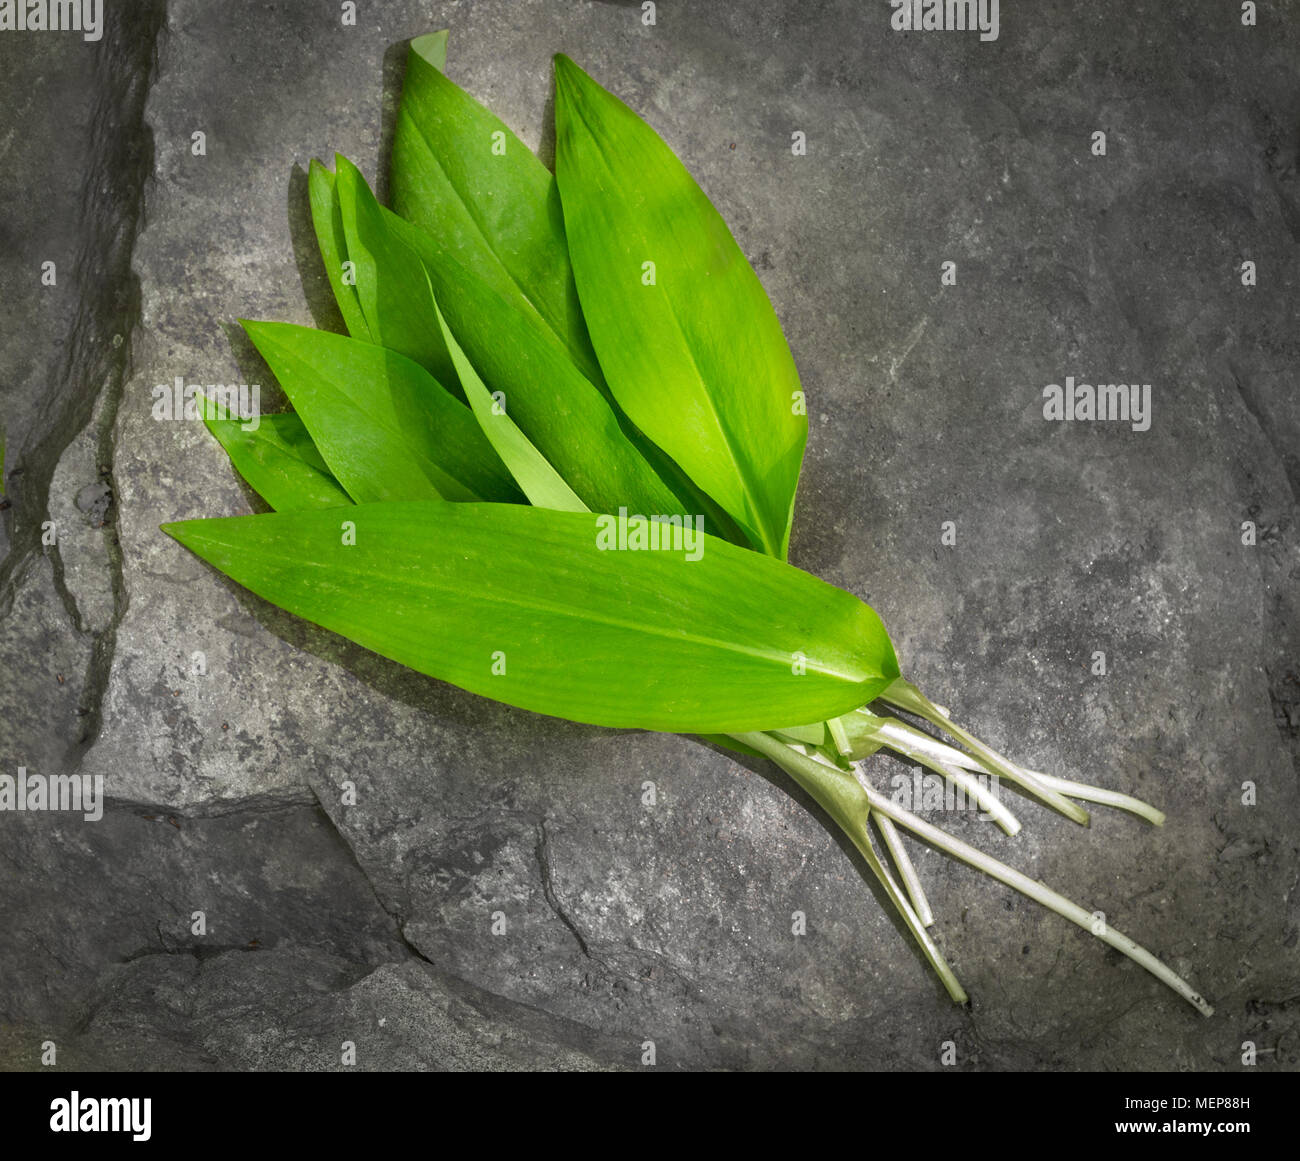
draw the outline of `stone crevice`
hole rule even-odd
[[[545,818],[537,822],[537,836],[536,855],[539,866],[544,897],[554,913],[574,937],[584,957],[590,959],[591,953],[586,939],[567,911],[561,904],[555,891]]]

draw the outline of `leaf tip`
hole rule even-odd
[[[159,524],[160,530],[170,537],[183,545],[187,545],[186,537],[188,532],[188,527],[195,521],[172,521]]]
[[[361,177],[360,169],[351,160],[341,153],[335,152],[334,157],[335,171],[338,178],[354,179]]]
[[[410,52],[417,56],[441,73],[445,70],[447,45],[450,30],[445,29],[413,38],[410,43]]]
[[[555,53],[552,59],[554,72],[557,83],[579,79],[583,72],[580,67],[566,53]]]

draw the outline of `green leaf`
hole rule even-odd
[[[290,323],[240,321],[270,366],[334,476],[356,502],[442,498],[461,501],[480,499],[518,501],[523,499],[468,408],[453,397],[418,364],[386,348]]]
[[[446,33],[412,41],[395,131],[390,175],[394,209],[439,242],[462,267],[487,283],[502,299],[535,312],[557,336],[569,357],[592,379],[600,375],[578,301],[564,235],[564,223],[553,175],[501,120],[444,76]],[[446,310],[446,296],[439,291],[439,299]]]
[[[556,56],[557,175],[570,254],[588,328],[610,391],[633,423],[668,454],[769,553],[784,557],[807,430],[796,368],[766,292],[718,212],[665,143],[623,103],[600,87],[567,57]]]
[[[445,70],[449,34],[449,30],[443,29],[412,39],[410,46],[411,51],[418,52],[421,57],[440,72]]]
[[[309,198],[312,217],[323,264],[337,303],[349,332],[355,338],[365,341],[374,341],[360,304],[355,284],[344,280],[344,263],[348,260],[347,247],[335,176],[314,158],[309,165]]]
[[[824,721],[804,726],[786,727],[773,731],[780,734],[786,740],[810,746],[819,747],[825,743],[826,733],[826,727]]]
[[[511,705],[591,724],[696,733],[730,733],[837,716],[874,698],[899,672],[893,650],[876,613],[856,598],[782,562],[706,535],[695,560],[688,551],[602,551],[598,546],[614,518],[513,505],[414,502],[360,505],[343,513],[318,511],[187,521],[163,529],[235,581],[275,604],[413,669]],[[355,523],[355,543],[343,543],[340,515]]]
[[[424,262],[438,306],[467,359],[492,393],[500,392],[514,423],[589,510],[614,513],[621,506],[649,515],[693,514],[667,485],[627,437],[611,404],[568,358],[566,351],[534,311],[523,310],[457,261],[439,242],[395,215],[384,212],[393,234],[413,248]]]
[[[339,507],[352,504],[351,498],[329,471],[300,417],[293,413],[261,416],[256,429],[246,431],[247,423],[241,419],[224,417],[215,403],[208,399],[204,423],[227,452],[233,465],[246,482],[276,511]]]
[[[439,310],[437,320],[474,414],[482,430],[531,504],[535,506],[570,511],[589,511],[584,504],[511,419],[506,410],[490,394],[449,329]]]
[[[373,341],[419,363],[449,390],[459,387],[456,371],[444,340],[426,275],[419,256],[395,235],[363,175],[347,158],[336,154],[336,187],[348,258],[356,265],[356,294]]]

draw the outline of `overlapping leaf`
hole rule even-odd
[[[354,289],[373,341],[419,363],[449,390],[459,391],[459,380],[439,323],[429,284],[420,258],[393,233],[361,172],[347,158],[336,154],[336,190],[347,258],[354,264],[356,283]]]
[[[341,156],[333,192],[337,218],[345,224],[342,257],[356,262],[356,289],[345,284],[335,289],[345,297],[356,292],[372,332],[382,337],[384,345],[407,354],[422,353],[426,367],[447,363],[438,381],[459,381],[460,374],[441,333],[440,307],[471,366],[501,402],[495,412],[506,411],[511,423],[498,425],[486,434],[507,437],[515,426],[587,508],[610,511],[626,505],[632,511],[664,514],[699,513],[702,506],[690,489],[673,490],[639,450],[611,403],[574,362],[570,352],[540,315],[518,295],[501,295],[489,282],[462,265],[446,247],[419,228],[379,206],[358,170]],[[710,527],[725,532],[723,521],[711,522]]]
[[[334,476],[357,502],[412,499],[488,500],[519,501],[523,499],[469,410],[416,363],[382,347],[341,336],[284,323],[244,322],[244,328],[272,369]]]
[[[351,337],[370,342],[375,341],[364,315],[356,289],[354,272],[349,278],[346,238],[335,175],[314,158],[310,164],[308,184],[311,213],[322,261],[337,303]]]
[[[276,604],[400,663],[499,701],[581,722],[682,732],[729,733],[839,715],[876,696],[899,672],[892,648],[875,612],[854,597],[784,563],[707,536],[695,561],[684,551],[602,551],[600,533],[610,518],[514,505],[410,502],[360,505],[349,509],[190,521],[166,526],[166,531],[234,580]],[[356,527],[354,537],[341,535],[341,514]]]
[[[575,290],[554,177],[502,121],[443,75],[447,38],[441,33],[412,40],[395,131],[390,182],[396,212],[437,240],[465,270],[483,280],[505,303],[535,311],[560,340],[574,362],[592,379],[599,374]]]
[[[531,504],[538,507],[570,511],[587,511],[586,506],[517,426],[502,406],[491,395],[462,350],[439,312],[437,321],[466,392],[469,404],[483,432]]]
[[[632,422],[679,464],[767,552],[784,558],[807,428],[796,368],[766,293],[720,215],[664,142],[622,102],[604,90],[565,56],[556,57],[557,174],[569,251],[587,325],[609,389]]]
[[[514,346],[491,341],[501,313],[511,307],[525,318],[515,321],[516,331],[547,347],[543,362],[552,369],[557,348],[612,407],[621,431],[679,502],[668,510],[705,514],[715,532],[740,544],[751,540],[666,453],[636,428],[613,399],[600,372],[577,301],[555,183],[550,173],[499,119],[442,75],[446,53],[445,32],[412,42],[395,144],[392,177],[397,210],[413,223],[442,308],[469,357],[490,386],[512,398],[520,380],[518,364],[501,363],[501,354]],[[480,280],[491,292],[469,300],[456,290],[470,279]],[[542,432],[527,434],[561,464],[566,458]],[[632,508],[663,510],[662,498],[653,504],[630,493],[623,498]],[[563,371],[569,398],[587,393],[572,386],[573,374]],[[598,492],[585,497],[593,507],[602,508]],[[535,324],[540,321],[549,334],[539,339]],[[577,433],[589,444],[591,431]]]
[[[646,514],[694,514],[666,484],[626,436],[611,405],[571,361],[553,334],[534,312],[518,310],[487,283],[460,265],[436,240],[393,214],[384,215],[392,231],[419,254],[428,272],[436,300],[463,351],[491,392],[498,395],[512,420],[590,510],[614,513],[620,506]]]
[[[344,506],[352,503],[351,498],[330,472],[300,417],[293,413],[262,416],[254,429],[241,419],[223,416],[216,405],[208,400],[205,417],[206,427],[218,440],[243,478],[274,510],[283,511]]]

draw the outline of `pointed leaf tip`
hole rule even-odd
[[[449,30],[445,29],[413,38],[410,43],[410,50],[440,72],[445,71],[447,49]]]

